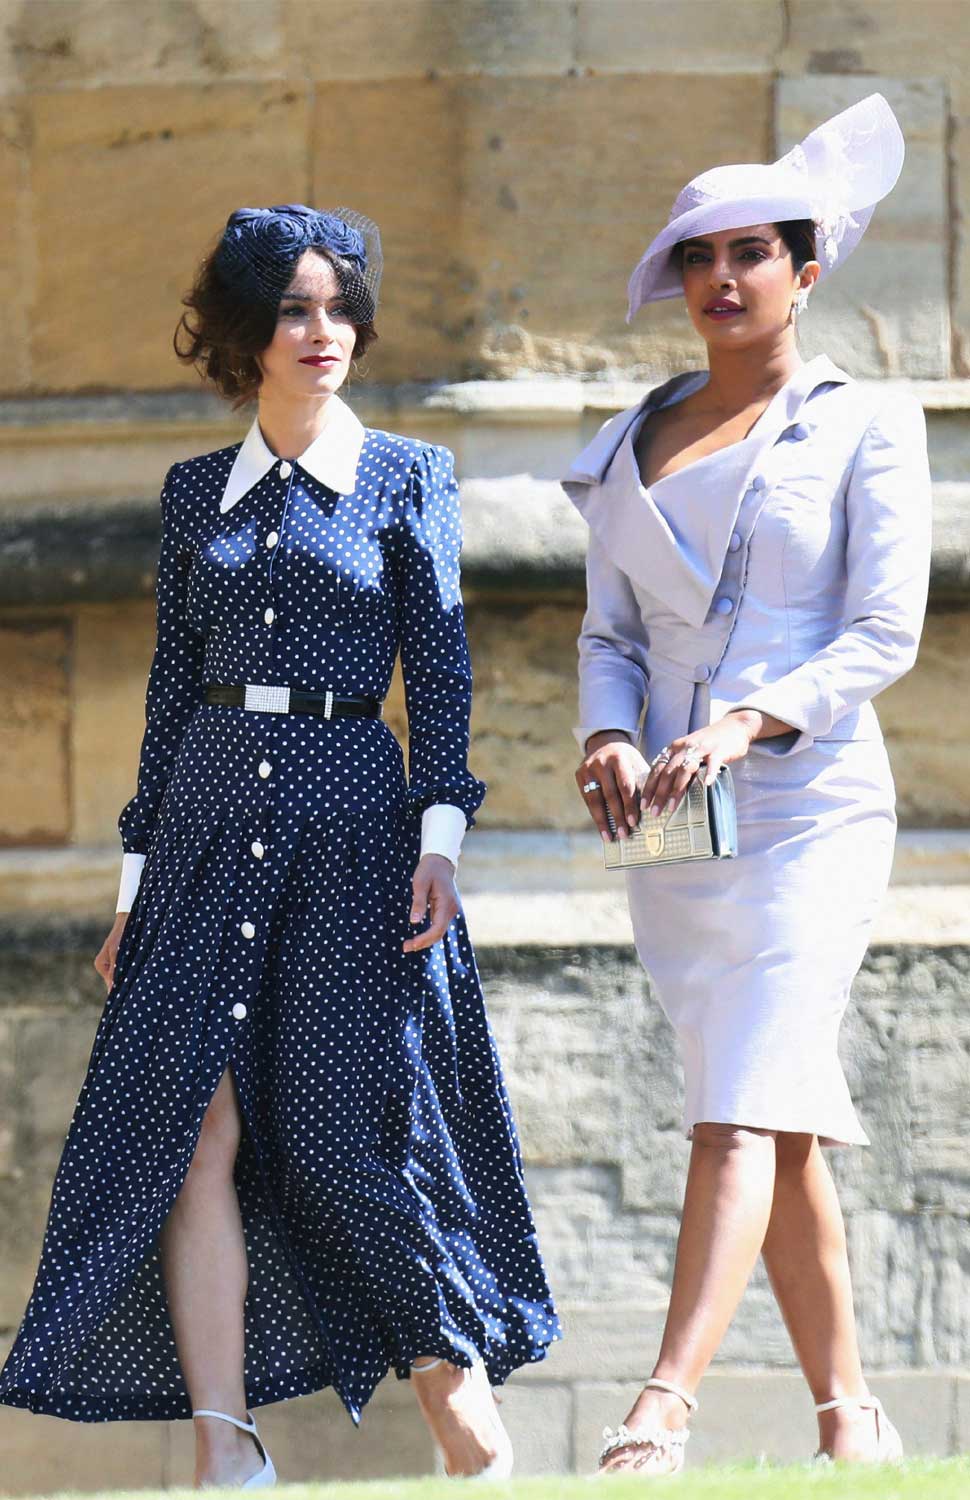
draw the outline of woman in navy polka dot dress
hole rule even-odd
[[[120,817],[125,854],[118,919],[95,963],[111,988],[57,1176],[37,1282],[0,1382],[2,1402],[80,1421],[195,1417],[197,1484],[266,1485],[275,1473],[256,1436],[249,1409],[332,1385],[354,1421],[389,1368],[412,1384],[451,1474],[507,1474],[512,1456],[489,1386],[543,1355],[558,1332],[523,1183],[519,1147],[454,881],[460,838],[485,793],[466,768],[471,682],[459,587],[460,515],[449,451],[363,426],[335,393],[374,332],[380,241],[368,221],[295,207],[234,213],[187,301],[180,352],[237,404],[255,395],[259,413],[243,443],[172,466],[163,487],[157,647],[151,670],[137,792]],[[410,766],[378,713],[400,649],[410,723]]]

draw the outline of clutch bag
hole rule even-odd
[[[606,869],[624,869],[643,866],[659,866],[691,861],[735,858],[738,852],[736,804],[733,779],[729,767],[723,766],[712,786],[706,787],[699,776],[694,777],[678,807],[671,813],[652,818],[647,814],[642,817],[640,825],[623,840],[616,839],[616,827],[612,814],[606,812],[613,841],[603,846]]]

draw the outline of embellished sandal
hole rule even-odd
[[[466,1478],[474,1480],[502,1480],[510,1478],[513,1470],[514,1458],[511,1441],[499,1416],[496,1402],[495,1417],[497,1429],[496,1455],[483,1469],[470,1476],[446,1476],[450,1478]],[[476,1360],[468,1372],[469,1379],[484,1380],[494,1399],[494,1394],[488,1384],[484,1363],[480,1360]],[[422,1374],[432,1370],[447,1362],[442,1358],[436,1358],[423,1365],[411,1364],[411,1374]]]
[[[276,1485],[277,1474],[271,1458],[258,1436],[255,1420],[247,1413],[249,1421],[245,1423],[234,1417],[225,1413],[210,1409],[197,1409],[192,1412],[193,1418],[198,1417],[216,1418],[230,1424],[252,1436],[258,1455],[263,1459],[263,1467],[246,1480],[239,1488],[246,1490]]]
[[[600,1453],[598,1463],[600,1472],[606,1459],[620,1450],[642,1448],[649,1450],[647,1458],[664,1455],[669,1461],[669,1468],[659,1471],[664,1477],[676,1475],[684,1468],[686,1443],[690,1435],[688,1428],[677,1429],[663,1428],[646,1429],[642,1428],[632,1429],[621,1423],[615,1431],[608,1427],[603,1430],[604,1445]],[[698,1401],[682,1388],[657,1378],[652,1378],[646,1382],[644,1389],[658,1390],[674,1395],[683,1401],[692,1416],[698,1409]],[[651,1466],[644,1466],[639,1472],[652,1472]]]
[[[904,1456],[902,1441],[897,1430],[887,1417],[879,1398],[868,1395],[864,1397],[843,1397],[815,1405],[815,1412],[819,1414],[833,1410],[852,1407],[864,1410],[872,1410],[875,1417],[877,1440],[876,1455],[869,1462],[883,1464],[900,1464]],[[813,1456],[816,1464],[830,1464],[835,1462],[829,1454],[819,1451]]]

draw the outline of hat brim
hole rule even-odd
[[[681,216],[666,227],[653,241],[636,267],[629,281],[627,323],[631,322],[639,306],[644,303],[670,299],[683,295],[682,270],[671,256],[676,244],[708,234],[743,228],[763,223],[779,223],[800,220],[813,220],[812,206],[806,196],[783,201],[776,196],[770,199],[755,198],[729,204],[703,205]],[[843,263],[862,238],[875,209],[874,204],[853,214],[855,223],[845,229],[840,238],[835,259],[828,259],[817,245],[821,281]]]
[[[634,270],[629,282],[628,323],[642,303],[667,299],[683,294],[681,268],[671,260],[674,245],[698,236],[756,224],[808,220],[816,224],[816,247],[822,278],[844,263],[861,239],[878,203],[891,191],[901,172],[905,149],[900,127],[887,101],[876,92],[812,130],[802,143],[770,166],[723,168],[725,172],[749,171],[762,174],[759,192],[733,194],[691,207],[670,221],[651,243]],[[820,203],[827,213],[834,204],[835,224],[827,225],[820,241]],[[772,177],[771,192],[764,190]]]

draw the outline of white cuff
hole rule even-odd
[[[117,912],[130,912],[139,886],[146,855],[139,853],[127,853],[123,854],[121,877],[116,909]]]
[[[444,856],[457,868],[462,841],[467,827],[466,816],[460,808],[450,804],[437,804],[427,808],[422,815],[421,836],[421,857],[432,852]]]

